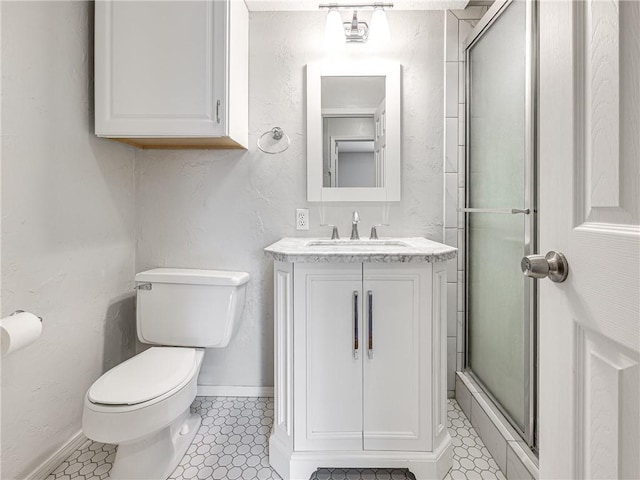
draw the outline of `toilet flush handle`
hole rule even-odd
[[[137,284],[134,288],[134,290],[152,290],[152,284],[150,283],[139,283],[141,284]]]

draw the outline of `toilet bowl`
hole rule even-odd
[[[197,381],[204,354],[204,348],[225,348],[236,331],[243,311],[248,274],[244,272],[159,268],[136,274],[137,302],[136,306],[137,334],[140,341],[154,346],[106,372],[89,389],[85,397],[82,422],[85,435],[92,440],[119,445],[110,475],[110,480],[165,480],[176,468],[195,436],[201,423],[200,415],[190,413],[190,406],[197,394]]]
[[[111,370],[92,385],[85,397],[83,417],[83,430],[88,437],[100,442],[118,444],[118,450],[110,476],[111,480],[128,479],[152,479],[167,478],[176,467],[196,434],[201,422],[200,415],[190,414],[190,406],[195,398],[197,390],[197,379],[204,353],[202,349],[178,347],[153,347],[130,359]]]

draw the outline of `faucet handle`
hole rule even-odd
[[[370,240],[378,240],[377,227],[388,226],[390,225],[388,224],[376,224],[371,227]]]
[[[337,240],[340,238],[339,235],[337,226],[332,224],[321,224],[321,226],[333,227],[332,228],[332,233],[331,240]]]

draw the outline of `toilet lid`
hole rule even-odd
[[[190,376],[195,366],[195,349],[191,348],[161,347],[152,347],[117,366],[102,375],[90,388],[88,394],[89,400],[94,403],[105,404],[133,405],[145,402],[158,397],[170,391],[186,381]]]

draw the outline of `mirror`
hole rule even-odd
[[[307,200],[313,201],[400,201],[400,66],[396,64],[377,64],[351,63],[347,65],[327,64],[308,64],[307,69]]]

